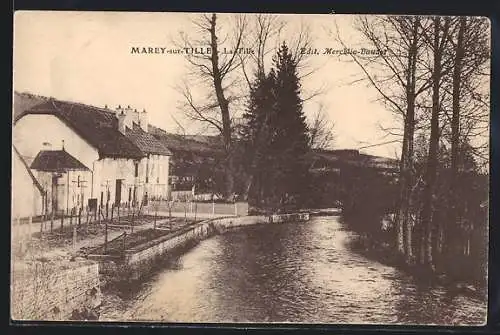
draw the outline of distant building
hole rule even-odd
[[[224,152],[221,143],[220,138],[215,136],[187,135],[170,134],[161,129],[151,126],[150,125],[149,132],[173,153],[170,162],[170,177],[171,195],[173,199],[185,197],[192,197],[194,189],[197,199],[204,200],[211,198],[212,194],[217,193],[217,185],[220,186],[223,173],[223,166]]]

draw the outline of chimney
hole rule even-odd
[[[122,113],[123,109],[121,106],[122,105],[118,105],[118,106],[115,111],[115,114],[118,118],[118,114],[119,115]]]
[[[126,108],[122,108],[120,104],[115,113],[116,116],[119,121],[119,129],[123,129],[123,132],[127,127],[132,129],[132,125],[133,111],[128,105]]]
[[[144,108],[143,110],[140,114],[140,119],[139,117],[140,123],[139,121],[140,127],[144,130],[142,131],[148,132],[148,123],[149,125],[148,118],[148,114]]]
[[[138,109],[134,109],[133,114],[133,123],[137,124],[135,125],[140,125],[140,113],[136,110]]]
[[[127,117],[126,113],[122,110],[121,109],[120,114],[117,114],[118,124],[118,130],[123,134],[125,134],[126,130],[126,121]]]

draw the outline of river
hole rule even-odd
[[[337,216],[312,217],[309,222],[253,226],[219,235],[203,241],[179,259],[177,266],[161,270],[145,283],[118,299],[110,299],[104,304],[100,319],[127,321],[198,322],[279,322],[344,324],[348,323],[369,324],[483,324],[486,320],[486,303],[468,296],[451,294],[443,287],[429,287],[419,286],[412,277],[394,268],[369,259],[351,250],[350,243],[357,234],[345,228]]]

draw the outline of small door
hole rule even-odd
[[[117,179],[116,181],[115,194],[115,205],[120,205],[121,201],[122,185],[122,181],[121,179]]]

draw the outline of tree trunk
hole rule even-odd
[[[408,183],[407,188],[408,195],[407,196],[408,205],[410,204],[411,192],[415,178],[413,173],[414,147],[415,119],[416,83],[417,60],[420,18],[417,16],[414,21],[413,26],[413,33],[408,64],[408,75],[407,96],[408,104],[407,108],[408,128],[408,145],[407,163],[408,175],[407,179]],[[412,236],[412,222],[409,217],[409,213],[407,213],[406,221],[404,227],[405,231],[404,235],[405,239],[405,252],[406,262],[409,264],[413,263]]]
[[[464,55],[464,35],[466,27],[466,17],[461,17],[460,22],[456,47],[452,83],[452,114],[451,129],[452,133],[451,138],[451,171],[449,201],[450,201],[449,212],[444,224],[447,235],[444,251],[448,266],[453,273],[456,272],[453,266],[456,262],[453,257],[457,255],[457,246],[461,243],[457,238],[459,230],[459,219],[457,211],[459,210],[457,195],[457,188],[459,180],[459,156],[460,140],[459,136],[460,132],[460,86],[462,67],[462,62]]]
[[[231,122],[229,108],[229,102],[225,96],[222,84],[222,78],[223,76],[219,67],[218,44],[216,33],[216,14],[214,13],[210,22],[210,33],[212,53],[211,60],[214,86],[218,104],[221,112],[222,120],[222,133],[226,158],[226,181],[225,197],[228,198],[232,195],[234,187],[234,173],[232,149],[232,145]]]
[[[437,16],[434,20],[433,43],[433,54],[434,60],[432,74],[432,101],[431,130],[426,169],[424,176],[424,182],[425,182],[421,215],[421,224],[423,228],[424,235],[423,240],[423,264],[428,268],[434,270],[432,255],[432,236],[434,231],[432,214],[434,198],[434,188],[437,175],[439,138],[440,134],[439,124],[440,100],[440,88],[442,64],[441,65],[442,54],[440,34],[441,28],[441,19]]]
[[[412,226],[409,217],[411,190],[413,182],[413,147],[415,127],[415,102],[416,98],[415,85],[416,63],[418,50],[417,46],[418,40],[419,18],[415,17],[412,28],[412,38],[409,53],[406,76],[406,95],[407,105],[405,118],[403,142],[403,148],[400,165],[400,207],[398,213],[396,229],[397,235],[397,250],[401,253],[405,255],[405,259],[408,264],[413,263],[412,240]]]
[[[408,125],[407,117],[406,115],[404,129],[402,151],[400,163],[399,184],[400,190],[399,203],[398,210],[395,222],[396,248],[400,254],[404,254],[404,236],[403,238],[405,224],[406,226],[408,211],[408,186],[407,177],[408,171],[407,167],[408,145]]]

